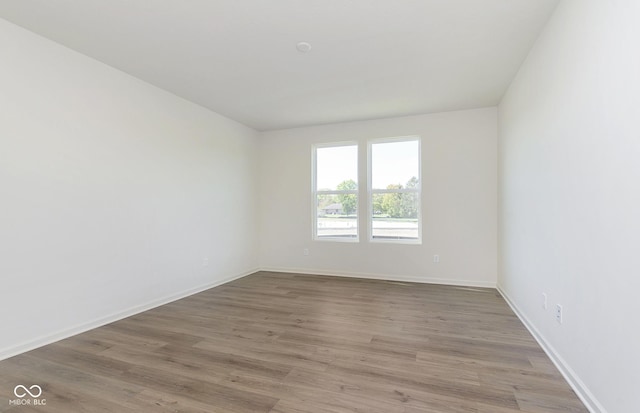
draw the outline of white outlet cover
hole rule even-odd
[[[556,319],[558,322],[558,323],[562,324],[563,320],[563,309],[562,305],[558,304],[556,306]]]

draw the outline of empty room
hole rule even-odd
[[[640,413],[640,260],[640,0],[0,0],[0,412],[385,413]]]

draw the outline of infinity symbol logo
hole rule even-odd
[[[38,385],[33,385],[28,388],[23,385],[17,385],[14,389],[14,393],[16,397],[21,398],[25,397],[28,393],[31,397],[36,398],[42,395],[42,388]],[[34,390],[34,392],[33,393],[29,390]],[[22,391],[18,390],[22,388]]]

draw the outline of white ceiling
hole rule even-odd
[[[0,0],[0,16],[10,21],[226,116],[259,130],[408,115],[496,105],[559,0]],[[296,43],[301,41],[311,42],[313,49],[305,55],[296,51]]]

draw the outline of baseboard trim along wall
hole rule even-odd
[[[353,272],[341,272],[312,269],[288,268],[266,267],[261,269],[261,271],[274,272],[291,273],[307,275],[320,275],[353,278],[359,278],[392,281],[448,285],[470,287],[496,288],[496,283],[492,282],[484,282],[465,280],[457,280],[428,277],[404,276],[400,275],[392,276],[381,274],[377,274]]]
[[[544,337],[517,306],[509,297],[499,284],[496,288],[517,316],[532,335],[548,356],[580,399],[591,413],[607,413],[606,409],[599,403],[595,397],[575,372],[561,356],[557,352],[554,348]]]
[[[167,296],[115,313],[72,327],[51,335],[43,336],[15,346],[4,349],[0,349],[0,361],[17,355],[70,337],[143,312],[198,293],[258,272],[258,268],[250,270],[233,276],[228,276],[210,283],[186,290]]]

